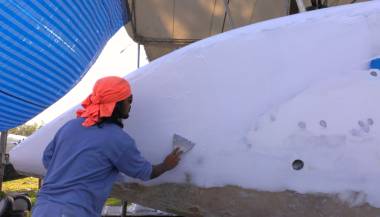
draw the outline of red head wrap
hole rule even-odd
[[[98,122],[100,118],[105,117],[110,117],[112,114],[115,106],[117,102],[125,99],[131,96],[131,90],[130,85],[128,81],[122,78],[115,76],[109,76],[98,80],[94,86],[93,91],[82,103],[83,109],[77,110],[77,117],[82,117],[86,120],[81,124],[86,127],[90,127]]]

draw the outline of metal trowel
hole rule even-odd
[[[187,139],[177,134],[175,134],[174,133],[172,142],[173,144],[173,149],[176,149],[178,147],[181,152],[182,150],[182,153],[185,153],[191,150],[195,145],[196,144]]]

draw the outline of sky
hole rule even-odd
[[[123,26],[108,42],[99,56],[95,63],[77,85],[62,98],[54,104],[29,121],[28,124],[37,123],[41,123],[45,124],[53,120],[61,114],[72,107],[80,103],[90,94],[93,86],[98,79],[107,76],[115,75],[118,76],[124,76],[137,69],[138,45],[128,35],[125,28]],[[144,48],[141,45],[140,50],[140,67],[148,63]]]

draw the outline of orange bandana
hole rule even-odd
[[[81,117],[86,118],[82,125],[86,127],[90,127],[98,122],[100,118],[105,117],[110,117],[112,114],[115,106],[117,102],[125,99],[131,96],[131,90],[130,85],[128,81],[122,78],[115,76],[109,76],[98,80],[95,85],[92,92],[82,103],[83,109],[77,110],[77,117]]]

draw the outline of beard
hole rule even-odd
[[[124,113],[120,114],[120,118],[123,119],[128,119],[129,117],[129,111],[128,113]]]

